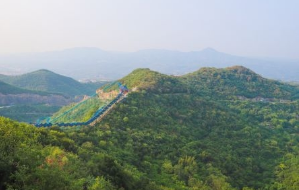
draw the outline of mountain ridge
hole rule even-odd
[[[196,77],[193,83],[189,83],[189,76],[169,76],[147,69],[137,69],[119,81],[140,89],[133,92],[94,128],[82,130],[93,139],[105,141],[105,150],[111,154],[118,162],[130,163],[157,184],[166,184],[167,188],[176,189],[270,189],[278,186],[282,183],[274,173],[284,173],[277,169],[278,165],[283,162],[284,156],[290,153],[285,146],[292,139],[292,135],[297,133],[296,115],[293,111],[299,106],[298,97],[289,103],[252,101],[248,99],[238,99],[239,94],[231,89],[238,89],[247,88],[246,83],[250,84],[253,91],[246,92],[250,97],[264,88],[263,84],[274,90],[262,95],[278,98],[285,96],[291,98],[287,92],[298,93],[297,88],[275,81],[266,79],[241,65],[222,69],[210,68],[202,68],[192,74],[201,77],[206,77],[206,81]],[[203,86],[208,80],[212,81],[218,78],[219,75],[224,84],[218,83],[212,84],[206,88]],[[186,90],[179,92],[175,90],[167,91],[161,89],[175,88],[181,89],[185,86]],[[100,135],[100,130],[109,131],[109,138]],[[296,154],[296,145],[290,147],[291,154]],[[218,92],[219,84],[227,87]],[[252,80],[247,80],[247,76],[252,76]],[[74,135],[74,140],[80,137]],[[179,81],[179,83],[172,82],[172,80]],[[208,93],[201,93],[204,89]],[[214,94],[221,94],[218,96],[211,96]],[[191,183],[192,179],[198,183]],[[280,95],[276,90],[282,91]],[[285,90],[284,85],[288,86]],[[285,139],[287,135],[289,139]]]
[[[122,79],[119,80],[130,88],[136,87],[141,89],[154,90],[158,90],[161,92],[179,92],[196,91],[203,96],[229,98],[235,98],[239,96],[243,96],[249,98],[261,97],[272,98],[281,98],[289,100],[298,97],[299,89],[292,85],[273,80],[267,79],[247,68],[242,66],[234,66],[221,69],[206,67],[200,69],[194,72],[180,76],[175,76],[167,75],[148,69],[137,69],[132,72]]]
[[[288,81],[299,81],[299,60],[295,61],[277,59],[276,60],[238,56],[220,52],[216,50],[209,48],[199,51],[184,52],[172,50],[143,50],[132,52],[122,52],[106,51],[96,48],[76,48],[67,50],[39,53],[35,53],[22,55],[20,54],[8,56],[0,56],[0,62],[3,72],[9,72],[5,70],[29,72],[43,68],[51,70],[58,73],[78,79],[93,79],[97,78],[114,80],[125,76],[133,70],[137,68],[141,68],[148,67],[153,70],[156,70],[162,73],[169,74],[182,75],[193,71],[201,67],[213,67],[222,68],[235,65],[242,65],[251,69],[257,73],[269,78]]]
[[[298,141],[299,124],[297,111],[299,107],[299,97],[295,98],[287,103],[283,102],[252,101],[251,99],[238,99],[238,89],[247,88],[246,83],[252,88],[248,95],[260,91],[259,87],[264,84],[275,90],[268,92],[271,96],[278,98],[286,92],[296,92],[297,88],[290,85],[287,89],[283,88],[283,83],[266,79],[246,68],[238,66],[221,69],[211,68],[203,68],[189,75],[179,76],[170,76],[148,69],[138,69],[133,71],[127,76],[119,80],[131,90],[136,86],[137,90],[131,92],[108,113],[102,120],[92,127],[85,126],[72,128],[60,128],[56,126],[46,129],[20,124],[0,117],[0,122],[4,132],[4,140],[0,142],[0,155],[8,164],[0,164],[0,171],[4,171],[6,175],[0,182],[0,187],[12,187],[19,189],[40,187],[45,184],[51,184],[51,189],[68,188],[72,185],[72,189],[94,189],[98,188],[114,190],[119,189],[138,190],[142,189],[155,190],[193,190],[197,189],[214,190],[245,190],[262,189],[269,190],[293,187],[298,190],[297,178],[299,158]],[[15,146],[8,146],[5,142],[13,142]],[[27,168],[15,167],[15,162]],[[282,94],[273,94],[276,90],[280,90]],[[106,90],[116,90],[116,85]],[[221,86],[226,87],[219,90]],[[252,79],[248,80],[249,75]],[[34,135],[35,139],[30,138]]]

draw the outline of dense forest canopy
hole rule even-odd
[[[119,81],[134,90],[99,123],[92,127],[84,126],[77,128],[39,128],[0,117],[0,189],[102,189],[193,190],[200,189],[211,190],[240,189],[244,190],[257,189],[281,190],[286,189],[299,189],[298,181],[299,171],[298,147],[299,143],[299,111],[298,87],[276,81],[266,79],[243,67],[237,66],[223,69],[205,68],[183,76],[168,76],[146,69],[138,69]]]

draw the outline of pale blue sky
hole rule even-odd
[[[215,48],[220,51],[238,55],[294,58],[299,59],[299,0],[164,0],[0,0],[0,54],[23,52],[35,52],[57,50],[75,47],[97,47],[105,50],[124,51],[134,51],[144,49],[167,49],[185,51],[194,51],[209,47]]]

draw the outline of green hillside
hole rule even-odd
[[[37,188],[56,189],[93,189],[200,190],[245,190],[260,189],[277,190],[288,189],[293,190],[298,189],[299,165],[299,119],[298,115],[299,101],[296,97],[298,91],[297,87],[262,78],[246,68],[240,67],[234,67],[223,69],[205,68],[194,73],[180,77],[164,75],[147,69],[138,69],[119,81],[136,91],[131,93],[120,103],[99,123],[92,127],[72,128],[61,129],[54,127],[47,129],[42,128],[36,129],[1,118],[0,127],[6,125],[10,128],[1,128],[0,133],[6,139],[0,142],[1,155],[0,170],[0,188],[5,186],[14,189],[33,189]],[[266,101],[255,100],[257,96],[270,99]],[[11,143],[15,143],[12,150],[7,146]]]
[[[58,111],[64,104],[70,102],[75,101],[65,95],[57,93],[52,93],[43,91],[29,90],[20,88],[0,81],[0,116],[3,116],[20,121],[27,122],[33,122],[42,117],[47,117]]]
[[[241,66],[235,66],[222,69],[210,68],[203,68],[193,73],[188,74],[182,77],[188,86],[192,89],[203,95],[207,95],[220,98],[232,98],[236,96],[243,96],[249,98],[261,97],[270,98],[276,98],[289,99],[298,98],[299,90],[293,86],[280,82],[272,80],[266,79],[246,68]]]
[[[24,89],[13,86],[4,82],[0,81],[0,93],[3,94],[21,94],[26,93],[31,94],[35,94],[46,95],[50,93],[48,93],[35,91],[29,90]]]
[[[246,187],[268,189],[275,188],[288,182],[275,175],[285,172],[292,177],[291,171],[280,171],[278,166],[288,159],[284,157],[298,154],[298,139],[295,135],[299,129],[298,115],[294,111],[299,109],[298,99],[288,103],[268,102],[254,102],[250,99],[239,100],[234,97],[243,95],[249,98],[259,96],[278,98],[291,98],[298,90],[292,86],[262,78],[249,70],[241,67],[234,67],[220,70],[209,69],[196,73],[196,77],[192,74],[181,77],[173,77],[164,75],[145,69],[136,70],[120,81],[131,87],[137,87],[139,91],[131,93],[129,97],[112,112],[95,128],[88,128],[81,130],[86,135],[80,138],[78,133],[71,133],[71,137],[78,140],[82,143],[92,142],[94,153],[103,150],[123,165],[129,165],[139,171],[135,178],[147,178],[154,183],[171,189],[241,189]],[[219,73],[223,77],[222,90],[218,89],[222,83],[208,83],[219,78],[210,73]],[[93,160],[95,155],[91,152],[85,160]],[[132,189],[138,189],[137,185],[130,184]],[[251,89],[240,94],[245,87]],[[246,79],[247,76],[252,76],[252,81]],[[98,167],[96,163],[93,167]]]
[[[48,190],[59,189],[82,190],[84,186],[89,187],[92,189],[113,189],[112,185],[102,177],[94,177],[90,175],[90,172],[87,168],[85,163],[73,152],[76,148],[73,140],[69,139],[65,133],[54,130],[39,128],[0,117],[0,133],[1,137],[0,146],[0,189],[22,189],[26,190],[33,189],[41,189]]]
[[[98,83],[94,84],[86,83],[88,84],[81,83],[69,77],[63,76],[47,70],[38,70],[38,71],[16,76],[10,76],[0,75],[0,80],[15,86],[26,89],[32,90],[60,93],[71,96],[87,94],[91,94],[95,92],[96,89],[100,87],[103,83]]]
[[[86,101],[85,103],[78,106],[78,103],[74,103],[63,107],[54,114],[53,113],[52,119],[54,119],[53,123],[54,122],[57,123],[66,122],[64,123],[79,122],[84,122],[90,119],[95,112],[101,107],[105,104],[105,101],[101,101],[98,97],[92,97],[87,100]],[[71,109],[73,109],[72,111],[67,114],[63,114],[67,111]],[[76,106],[75,110],[74,107],[74,106]]]
[[[28,90],[21,89],[5,83],[1,81],[0,82],[0,93],[5,94],[14,94],[27,93],[30,91]]]
[[[58,97],[63,100],[67,98],[60,94],[55,94],[47,92],[28,90],[16,87],[0,81],[0,116],[3,116],[20,121],[27,122],[31,122],[35,121],[39,118],[51,115],[59,110],[60,106],[57,105],[53,100],[52,96],[56,96],[58,101],[59,99]],[[48,99],[50,103],[52,98],[53,106],[46,102],[42,104],[41,101]]]
[[[145,89],[144,90],[162,93],[187,92],[186,91],[187,89],[179,78],[166,75],[153,71],[149,69],[136,69],[131,73],[127,76],[120,80],[123,84],[127,85],[131,90],[135,87],[141,90]]]

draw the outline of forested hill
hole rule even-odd
[[[0,81],[0,116],[3,116],[15,119],[21,121],[32,122],[41,117],[46,117],[44,116],[50,115],[55,112],[62,106],[67,105],[73,102],[78,100],[74,99],[62,94],[57,93],[53,93],[41,91],[30,90],[19,88],[9,84]]]
[[[0,115],[21,121],[32,122],[40,118],[48,117],[60,108],[73,102],[78,101],[83,97],[79,95],[89,95],[94,94],[96,89],[97,89],[107,82],[81,83],[71,78],[60,75],[47,70],[40,70],[34,72],[16,76],[12,76],[0,75]]]
[[[42,94],[46,95],[48,93],[34,91],[23,89],[10,85],[1,81],[0,82],[0,93],[3,94],[23,94],[27,93],[32,94]]]
[[[169,93],[182,92],[186,92],[187,88],[182,82],[179,78],[171,76],[170,76],[156,72],[149,69],[137,69],[119,81],[123,82],[122,83],[127,85],[130,89],[134,89],[135,88],[140,91],[143,90],[160,93]]]
[[[112,111],[100,122],[93,127],[71,128],[61,129],[54,127],[48,129],[31,127],[0,118],[1,135],[0,148],[1,157],[0,168],[0,188],[27,189],[43,188],[48,189],[99,189],[194,190],[201,189],[210,190],[295,189],[299,189],[298,181],[299,171],[299,135],[299,101],[295,98],[297,87],[265,79],[242,67],[234,67],[224,69],[211,69],[206,68],[185,76],[168,76],[146,69],[139,69],[120,80],[132,90],[124,100],[116,105]],[[256,101],[253,97],[257,96],[273,97],[268,101]],[[250,88],[246,93],[241,94],[244,87]],[[14,142],[14,147],[8,144]]]
[[[258,97],[284,99],[290,100],[298,98],[299,92],[298,86],[288,84],[273,80],[267,79],[242,66],[235,66],[221,69],[211,68],[202,68],[195,72],[181,76],[170,76],[146,69],[138,69],[134,71],[127,76],[121,79],[122,83],[126,84],[131,88],[145,89],[150,91],[154,91],[163,93],[170,92],[174,93],[183,92],[195,93],[195,94],[206,97],[214,97],[217,99],[232,99],[237,97],[254,98]]]
[[[235,66],[222,69],[210,68],[202,68],[197,71],[183,76],[182,78],[189,87],[201,94],[212,96],[220,97],[232,98],[236,96],[243,96],[247,98],[251,98],[260,97],[269,98],[294,99],[298,98],[299,90],[292,85],[273,80],[267,79],[242,66]]]
[[[60,93],[71,96],[79,95],[90,94],[94,93],[95,89],[100,87],[102,84],[98,83],[94,84],[87,84],[81,83],[69,77],[63,76],[55,73],[45,69],[21,75],[15,76],[0,75],[0,80],[15,86],[26,89],[33,90],[50,92],[55,93]]]
[[[298,93],[298,89],[293,86],[266,79],[243,67],[237,66],[223,69],[204,68],[190,75],[180,76],[168,76],[146,69],[136,70],[120,81],[132,88],[136,88],[123,103],[102,122],[98,124],[98,128],[86,130],[86,135],[90,137],[90,142],[97,144],[93,139],[100,138],[105,145],[105,150],[117,160],[122,163],[129,163],[135,167],[141,172],[141,176],[147,177],[157,184],[176,189],[241,189],[247,187],[255,189],[262,188],[267,189],[276,188],[281,185],[287,187],[296,175],[292,174],[292,170],[280,170],[279,165],[287,168],[292,164],[289,159],[293,158],[293,154],[297,155],[298,138],[295,134],[299,131],[298,111],[299,107],[298,99],[282,103],[275,101],[252,101],[251,97],[261,96],[265,97],[290,99]],[[102,136],[98,134],[102,129],[108,133]],[[248,98],[241,99],[235,98],[241,95]],[[282,174],[288,176],[283,178]]]

